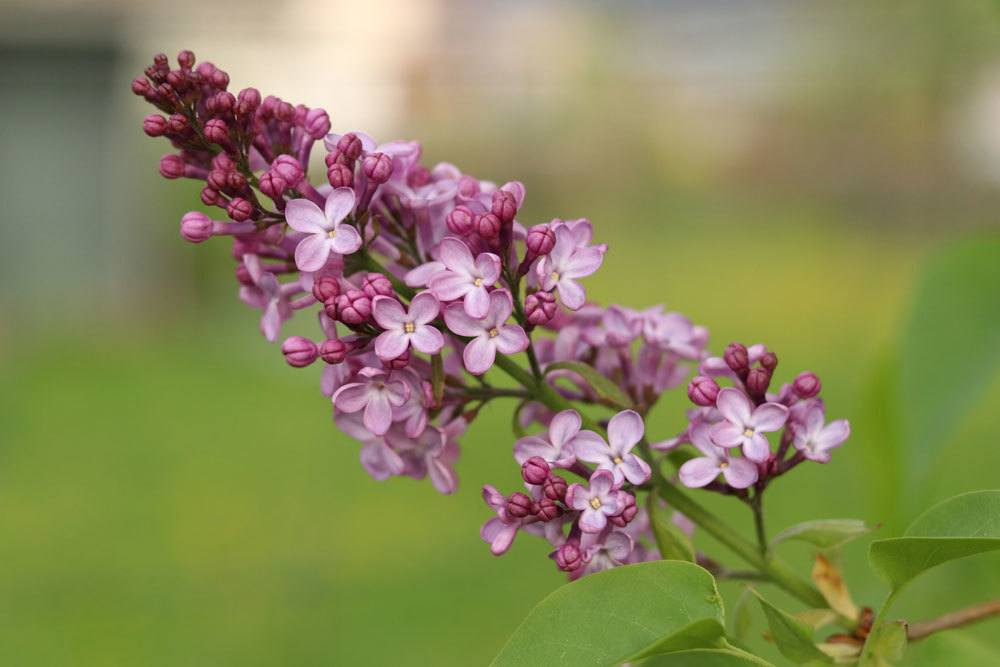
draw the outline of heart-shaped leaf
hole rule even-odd
[[[772,547],[784,541],[793,540],[806,542],[824,550],[837,548],[851,541],[868,533],[872,530],[863,521],[852,519],[824,519],[804,522],[783,530],[774,537],[771,543]]]
[[[681,631],[698,621],[709,620],[721,625],[723,621],[723,607],[714,579],[706,570],[694,564],[680,561],[654,561],[621,567],[590,575],[561,587],[540,602],[515,631],[492,664],[498,666],[572,665],[576,667],[615,665],[671,636],[679,643]],[[705,626],[696,626],[699,633]]]
[[[558,370],[567,370],[582,376],[592,389],[603,399],[623,409],[631,407],[632,401],[622,389],[604,375],[588,364],[580,361],[563,361],[549,364],[546,368],[546,374]]]
[[[903,537],[879,540],[872,543],[869,552],[869,560],[873,569],[897,591],[924,571],[951,560],[1000,549],[1000,491],[990,490],[967,493],[945,500],[918,517],[905,532]]]
[[[813,627],[779,609],[766,600],[758,592],[753,591],[757,597],[768,623],[770,633],[780,652],[787,658],[797,664],[804,664],[814,662],[830,662],[829,658],[816,645],[813,639]]]

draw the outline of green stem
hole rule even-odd
[[[768,551],[768,546],[764,523],[764,515],[762,505],[763,498],[758,490],[749,503],[753,513],[756,536],[758,544],[758,548],[762,556],[766,558]]]

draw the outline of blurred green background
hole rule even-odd
[[[1000,12],[989,2],[582,2],[225,2],[209,6],[184,0],[159,6],[110,1],[8,2],[0,6],[0,198],[4,213],[0,268],[0,665],[469,665],[486,663],[533,604],[562,582],[539,539],[520,537],[506,557],[492,558],[477,531],[489,514],[478,493],[485,482],[512,489],[517,479],[508,431],[510,405],[491,404],[463,441],[459,493],[443,498],[428,483],[372,481],[358,463],[357,445],[335,431],[315,368],[293,371],[258,333],[256,314],[238,303],[225,243],[193,247],[177,238],[177,219],[198,201],[194,184],[160,180],[155,161],[169,147],[140,134],[144,105],[128,94],[128,84],[153,52],[187,48],[229,70],[234,83],[330,110],[335,129],[423,139],[427,163],[446,159],[483,178],[523,180],[529,191],[522,222],[587,215],[610,250],[603,269],[585,283],[593,299],[639,307],[661,302],[710,327],[716,352],[730,341],[765,342],[779,355],[782,381],[807,368],[822,376],[830,417],[849,417],[856,433],[827,466],[803,466],[768,493],[771,530],[814,517],[855,517],[883,523],[878,536],[896,535],[917,512],[957,491],[997,487],[1000,387],[995,373],[974,389],[955,433],[936,445],[927,477],[904,488],[896,476],[910,456],[905,443],[890,447],[884,426],[890,408],[871,387],[894,361],[919,377],[925,358],[899,358],[922,267],[945,246],[996,249],[1000,175]],[[1000,558],[984,557],[943,567],[908,590],[895,611],[914,620],[1000,593]],[[863,543],[844,554],[858,603],[878,606],[884,590],[866,569]],[[667,437],[681,428],[686,399],[676,391],[649,420],[653,437]],[[750,532],[743,506],[712,497],[705,501]],[[1000,648],[996,622],[967,634]],[[810,553],[790,547],[792,561],[807,569]],[[949,300],[949,273],[933,280]],[[312,321],[294,323],[287,332],[311,331]]]

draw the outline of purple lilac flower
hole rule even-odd
[[[374,320],[385,330],[374,340],[375,352],[382,361],[390,361],[400,356],[411,346],[418,351],[428,354],[437,354],[444,346],[444,338],[440,331],[430,324],[437,316],[440,310],[440,305],[436,297],[427,291],[416,295],[412,300],[408,310],[395,298],[384,296],[376,296],[372,303]]]
[[[576,456],[581,460],[597,464],[599,470],[608,470],[612,472],[615,484],[620,485],[626,480],[637,485],[645,483],[651,475],[651,469],[643,459],[631,452],[644,435],[644,425],[641,417],[634,410],[625,410],[613,416],[608,425],[608,443],[600,438],[587,438],[578,443],[575,448]]]
[[[619,487],[615,482],[614,476],[609,470],[599,469],[591,475],[588,487],[581,484],[573,484],[567,489],[566,503],[570,508],[580,511],[579,526],[582,531],[590,533],[597,533],[605,528],[608,518],[620,512],[623,506],[619,493]]]
[[[321,210],[316,204],[305,198],[293,199],[286,204],[286,219],[290,227],[296,231],[306,235],[295,248],[295,261],[300,270],[312,272],[321,269],[326,263],[331,253],[344,255],[353,253],[359,249],[363,241],[354,226],[341,222],[353,211],[355,203],[355,194],[351,188],[334,188],[326,198],[325,209]]]
[[[766,403],[754,408],[749,398],[739,389],[728,387],[720,391],[717,400],[717,408],[725,420],[713,427],[711,437],[714,443],[723,447],[731,447],[742,446],[743,454],[752,461],[759,462],[766,461],[770,454],[770,446],[766,437],[762,433],[777,431],[785,424],[789,412],[785,406],[775,403]]]
[[[826,464],[831,459],[830,451],[839,446],[850,436],[850,427],[847,419],[836,420],[826,424],[822,404],[811,404],[801,417],[801,421],[797,420],[792,425],[794,436],[793,444],[797,450],[810,460]]]
[[[363,410],[363,419],[365,427],[375,435],[384,435],[389,429],[392,423],[392,408],[402,405],[410,395],[410,389],[405,382],[394,378],[383,370],[366,367],[358,372],[359,381],[347,384],[339,388],[333,395],[332,402],[339,411],[351,413]]]
[[[489,294],[489,306],[486,316],[482,319],[474,319],[467,314],[463,305],[453,304],[447,307],[444,315],[446,324],[451,331],[459,335],[474,338],[464,348],[463,359],[466,370],[475,375],[482,375],[493,365],[497,351],[508,355],[523,352],[530,342],[520,326],[505,323],[511,315],[513,308],[511,295],[505,290],[497,290]]]
[[[740,489],[746,488],[754,484],[758,478],[758,469],[756,464],[746,458],[729,455],[731,451],[713,444],[710,433],[712,428],[709,424],[701,423],[690,432],[691,443],[701,452],[703,456],[690,459],[683,464],[678,472],[680,480],[685,486],[696,488],[705,486],[713,481],[721,474],[730,486]]]
[[[520,465],[532,457],[539,457],[554,466],[567,469],[576,461],[575,446],[588,440],[603,443],[599,435],[591,431],[581,430],[582,420],[578,412],[570,408],[556,414],[550,421],[546,437],[532,435],[518,439],[514,448],[514,458]]]
[[[542,288],[547,291],[556,290],[562,303],[571,310],[576,310],[584,305],[586,298],[585,291],[576,280],[591,275],[600,267],[603,261],[603,253],[597,247],[583,247],[578,244],[578,238],[568,226],[560,226],[555,229],[556,242],[549,254],[542,257],[537,266],[536,272]]]
[[[465,313],[471,317],[479,319],[485,317],[489,308],[489,288],[493,286],[499,278],[501,265],[500,258],[492,253],[482,253],[474,258],[466,243],[454,237],[447,237],[442,240],[439,251],[439,259],[446,269],[435,274],[429,281],[429,286],[434,295],[443,301],[463,300]]]

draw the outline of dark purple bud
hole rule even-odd
[[[383,153],[375,153],[365,157],[363,161],[363,170],[367,178],[374,183],[379,184],[387,182],[391,176],[392,172],[392,161],[390,157]]]
[[[760,365],[772,373],[772,375],[778,363],[778,360],[775,354],[771,352],[766,352],[759,360]]]
[[[180,156],[173,154],[167,154],[162,157],[159,164],[159,173],[164,177],[170,179],[176,179],[184,176],[186,167],[184,160]]]
[[[245,191],[247,184],[246,178],[243,175],[236,171],[230,171],[226,173],[226,189],[233,192],[241,192]]]
[[[336,306],[337,318],[346,324],[355,325],[359,325],[368,321],[371,316],[371,299],[363,291],[356,289],[350,289],[336,297]]]
[[[575,541],[568,541],[555,551],[554,559],[559,569],[565,572],[572,572],[578,569],[584,564],[583,557],[583,553]]]
[[[559,476],[550,474],[543,484],[543,492],[546,497],[552,500],[560,501],[564,500],[567,491],[568,485],[565,479]]]
[[[557,518],[562,515],[562,508],[553,501],[544,497],[534,504],[532,513],[536,515],[541,521],[550,521]]]
[[[148,136],[153,137],[161,136],[167,131],[168,125],[168,121],[164,116],[157,114],[146,115],[143,121],[143,130]]]
[[[168,120],[169,130],[171,132],[180,135],[186,134],[190,129],[190,124],[188,120],[185,116],[175,113],[170,116]]]
[[[446,224],[450,232],[457,235],[462,236],[469,234],[472,230],[474,222],[474,215],[472,211],[464,206],[456,206],[446,217]]]
[[[313,363],[317,358],[319,352],[316,344],[312,341],[306,338],[299,336],[294,336],[285,340],[281,346],[281,350],[284,355],[286,360],[289,365],[297,368],[305,367]]]
[[[214,169],[210,171],[206,180],[208,184],[215,189],[220,191],[225,190],[228,186],[228,174],[231,173],[221,169]]]
[[[748,372],[746,379],[746,385],[748,393],[753,397],[758,398],[762,398],[765,394],[770,384],[771,378],[771,372],[765,368],[755,367]]]
[[[706,376],[695,376],[688,385],[687,392],[689,398],[695,405],[706,407],[715,405],[720,388],[715,380]]]
[[[241,197],[235,197],[228,202],[226,209],[227,213],[230,218],[237,222],[242,222],[249,219],[252,215],[254,211],[253,205],[247,200]]]
[[[551,251],[555,244],[555,234],[548,224],[540,224],[532,227],[529,231],[526,238],[526,245],[530,252],[537,256],[547,255]]]
[[[327,174],[328,181],[333,188],[345,187],[352,187],[354,179],[353,171],[345,165],[335,163],[328,167]]]
[[[313,295],[319,302],[324,303],[330,302],[340,295],[341,291],[339,282],[334,276],[322,276],[314,281],[312,291]]]
[[[325,163],[328,167],[338,164],[351,168],[355,162],[348,158],[343,152],[336,148],[335,148],[328,153],[327,153],[324,159]]]
[[[373,299],[377,296],[395,296],[394,288],[388,278],[382,274],[378,273],[368,273],[362,281],[362,290],[369,298]]]
[[[383,361],[383,366],[392,370],[400,370],[407,367],[409,365],[411,357],[411,353],[409,349],[407,349],[399,356],[389,361]]]
[[[483,238],[488,240],[498,238],[501,227],[501,221],[497,216],[491,213],[487,213],[476,218],[475,223],[476,232]]]
[[[354,133],[348,133],[339,138],[336,148],[345,154],[349,159],[354,160],[358,159],[361,155],[363,151],[363,145],[361,139]]]
[[[304,121],[304,127],[307,134],[314,139],[318,140],[323,138],[331,130],[331,123],[328,115],[326,111],[322,109],[311,109],[306,114]]]
[[[207,101],[206,107],[209,112],[216,115],[228,115],[234,111],[236,104],[236,98],[230,92],[221,91]]]
[[[328,364],[337,364],[343,362],[346,357],[348,349],[346,344],[338,339],[327,339],[319,346],[319,356]]]
[[[619,497],[624,500],[622,512],[612,517],[608,520],[618,527],[624,527],[634,519],[638,512],[638,508],[634,496],[628,493],[622,492]]]
[[[290,187],[295,187],[302,179],[304,175],[302,167],[298,161],[290,155],[282,154],[275,159],[270,168],[271,171],[278,174]]]
[[[275,172],[271,171],[266,171],[260,176],[259,183],[259,187],[261,191],[273,200],[277,200],[281,198],[282,194],[288,187],[287,182],[279,175]]]
[[[742,344],[734,342],[727,347],[724,353],[724,359],[729,368],[741,377],[746,373],[749,368],[749,360],[747,348]]]
[[[541,326],[547,324],[555,315],[557,311],[557,307],[555,296],[549,292],[540,291],[529,294],[525,300],[525,313],[527,321],[534,326]]]
[[[200,198],[203,203],[208,206],[217,205],[222,199],[221,195],[218,190],[215,189],[210,186],[205,186],[200,193]]]
[[[214,169],[218,169],[225,172],[230,172],[236,170],[236,164],[226,153],[217,153],[212,159],[212,165]]]
[[[131,84],[131,90],[135,95],[146,96],[152,92],[153,88],[148,79],[144,77],[136,77]]]
[[[513,221],[517,211],[516,199],[512,193],[502,190],[493,191],[492,200],[491,212],[504,223],[509,223]]]
[[[223,145],[228,143],[229,139],[229,132],[228,127],[223,119],[215,118],[206,122],[204,128],[204,133],[207,140],[213,143]]]
[[[236,113],[241,116],[248,116],[257,110],[261,104],[261,96],[259,91],[254,88],[245,88],[239,92],[237,99]]]
[[[796,395],[803,399],[808,399],[818,395],[821,389],[821,382],[817,375],[811,372],[803,372],[798,375],[794,381],[793,386],[793,390]]]
[[[229,74],[220,69],[215,69],[209,78],[212,85],[216,88],[223,90],[227,88],[230,80]]]
[[[189,50],[181,50],[177,56],[177,61],[182,68],[190,70],[194,67],[195,61],[195,54]]]
[[[532,499],[524,493],[516,492],[507,499],[507,513],[511,516],[517,518],[522,518],[532,514]]]
[[[195,211],[191,211],[182,216],[180,224],[180,234],[186,240],[192,243],[201,243],[212,237],[213,226],[213,222],[208,216],[201,212]]]
[[[528,459],[523,463],[521,473],[524,480],[530,484],[537,485],[542,485],[549,476],[550,470],[550,466],[543,458],[535,456]]]

